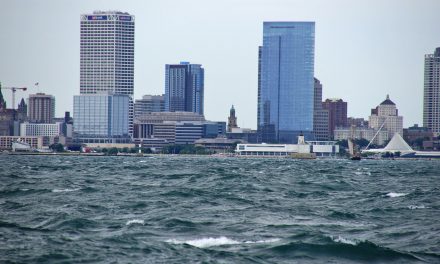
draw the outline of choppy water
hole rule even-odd
[[[197,157],[79,157],[45,156],[14,156],[0,155],[0,262],[47,262],[75,263],[80,262],[133,263],[300,263],[415,262],[440,263],[440,161],[376,161],[257,159]]]

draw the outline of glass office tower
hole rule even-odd
[[[258,128],[261,142],[297,143],[297,135],[303,133],[306,139],[313,139],[314,86],[314,56],[315,22],[264,22],[263,33],[263,44],[259,51]]]

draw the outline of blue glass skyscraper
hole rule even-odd
[[[314,85],[314,56],[315,22],[264,22],[263,29],[263,44],[259,50],[258,112],[258,128],[261,141],[265,142],[296,143],[298,134],[303,133],[308,140],[313,138]]]

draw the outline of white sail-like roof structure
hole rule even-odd
[[[403,152],[401,153],[408,152],[414,152],[414,151],[405,141],[400,134],[396,133],[395,133],[393,137],[383,150],[386,152]]]
[[[391,152],[389,153],[401,152],[402,154],[415,152],[405,141],[400,134],[396,133],[395,133],[393,137],[390,141],[386,146],[385,148],[379,149],[368,149],[361,151],[364,152],[382,153]]]

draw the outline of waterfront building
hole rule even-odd
[[[226,126],[226,122],[220,122],[206,121],[203,116],[196,113],[188,112],[163,112],[159,113],[152,113],[140,116],[135,119],[134,128],[134,135],[133,139],[135,143],[140,144],[144,147],[149,147],[157,150],[162,148],[163,146],[171,144],[193,144],[197,139],[204,138],[215,138],[221,135],[225,135]]]
[[[134,82],[134,54],[135,20],[134,16],[124,12],[114,11],[102,12],[97,10],[91,14],[85,14],[81,15],[80,55],[80,94],[98,94],[102,93],[121,94],[129,96],[129,103],[125,112],[129,112],[128,126],[131,135],[134,110],[133,107]]]
[[[391,139],[394,135],[396,133],[403,135],[403,117],[398,115],[398,110],[394,102],[390,100],[389,95],[387,95],[386,99],[378,106],[371,110],[371,114],[369,118],[369,126],[377,130],[381,129],[382,130],[386,130],[388,133],[388,139]]]
[[[230,150],[234,147],[235,147],[237,143],[247,143],[242,140],[235,140],[222,137],[219,137],[215,138],[201,138],[197,140],[194,142],[195,146],[200,146],[205,148],[205,149],[217,152],[226,152]]]
[[[374,137],[373,143],[377,145],[383,145],[389,139],[388,135],[388,131],[383,129],[378,132],[377,130],[373,128],[363,127],[358,127],[353,130],[352,128],[348,127],[337,127],[334,131],[334,140],[347,140],[352,137],[355,139],[365,139],[369,141],[371,141]]]
[[[29,95],[28,104],[28,112],[29,110],[28,116],[30,122],[41,123],[52,123],[55,116],[55,96],[49,95],[42,93],[38,93]]]
[[[19,142],[23,142],[30,145],[31,148],[35,149],[39,149],[43,148],[44,144],[43,145],[44,141],[43,137],[33,136],[28,136],[24,137],[18,136],[0,136],[0,150],[12,150],[12,143],[17,141]]]
[[[329,111],[322,107],[322,85],[320,81],[316,78],[314,78],[314,116],[313,129],[315,140],[321,141],[325,141],[330,139],[329,126]]]
[[[134,107],[134,114],[135,118],[141,115],[150,113],[151,112],[164,112],[165,110],[165,99],[164,95],[145,95],[140,99],[135,100]]]
[[[259,50],[259,85],[258,115],[258,130],[263,142],[293,143],[297,142],[297,136],[303,132],[307,139],[313,138],[314,92],[314,62],[315,22],[263,22],[263,44]]]
[[[127,143],[129,140],[128,120],[129,116],[128,107],[130,98],[128,95],[118,94],[84,94],[82,95],[74,96],[74,129],[75,137],[74,141],[80,143]]]
[[[435,136],[440,136],[440,47],[438,47],[433,54],[429,54],[425,55],[424,70],[424,88],[423,111],[423,126],[431,129]]]
[[[204,70],[200,64],[191,64],[188,62],[182,62],[179,64],[169,64],[165,65],[165,111],[169,112],[184,111],[197,113],[203,115],[204,111]]]
[[[232,106],[230,110],[230,114],[228,118],[228,132],[231,132],[233,128],[237,128],[238,127],[237,124],[237,118],[235,114],[235,109],[233,105]]]
[[[430,128],[424,127],[420,127],[416,124],[413,126],[408,128],[404,128],[403,131],[403,137],[404,139],[412,148],[417,149],[423,149],[425,142],[431,141],[434,139],[434,135]]]
[[[274,157],[295,157],[304,158],[323,157],[336,156],[339,152],[339,146],[336,141],[304,141],[304,138],[301,134],[298,139],[298,144],[237,144],[235,151],[239,156],[251,156]]]
[[[347,127],[347,102],[344,102],[342,99],[336,98],[332,99],[327,99],[322,103],[322,107],[328,111],[329,115],[329,120],[328,118],[330,137],[332,139],[336,139],[334,136],[334,131],[336,127]]]

